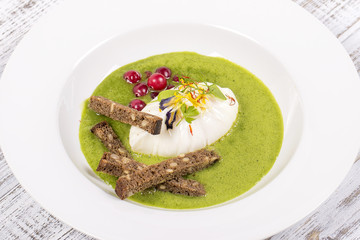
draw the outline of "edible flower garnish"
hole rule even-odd
[[[235,105],[235,99],[232,97],[226,94],[226,96],[229,100],[230,98],[230,104],[228,105],[232,106]]]
[[[194,135],[190,124],[192,123],[200,113],[202,111],[206,109],[206,103],[209,99],[209,94],[222,100],[226,100],[227,98],[221,91],[218,86],[214,84],[210,85],[205,82],[192,81],[189,77],[184,76],[181,78],[179,78],[180,85],[175,89],[163,91],[158,95],[158,101],[160,101],[160,105],[159,107],[161,111],[166,109],[170,109],[166,113],[166,118],[165,122],[167,129],[173,129],[173,124],[178,120],[177,126],[184,119],[189,125],[190,134]]]

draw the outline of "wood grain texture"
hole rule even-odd
[[[3,155],[0,151],[0,239],[93,239],[63,223],[48,213],[29,196],[19,184],[6,163]],[[305,218],[289,228],[268,239],[275,240],[284,239],[324,239],[328,240],[349,239],[360,239],[360,176],[360,161],[356,161],[344,181],[328,200]],[[360,73],[360,0],[293,0],[320,20],[340,40],[354,62],[356,68]],[[35,22],[52,7],[56,6],[61,0],[0,0],[0,76],[3,71],[8,59],[18,43]],[[360,154],[357,159],[360,159]]]

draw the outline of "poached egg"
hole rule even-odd
[[[161,117],[163,120],[160,135],[152,135],[146,131],[134,126],[130,127],[129,142],[133,151],[140,153],[156,155],[167,157],[176,156],[180,154],[195,151],[215,142],[225,135],[231,128],[237,117],[239,105],[233,92],[228,88],[224,88],[218,87],[227,100],[223,100],[211,95],[209,95],[199,115],[190,124],[184,120],[177,120],[174,124],[173,129],[167,129],[165,122],[167,111],[160,111],[160,102],[155,98],[152,102],[148,103],[142,111],[154,115]]]

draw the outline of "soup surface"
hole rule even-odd
[[[195,80],[215,83],[221,87],[230,88],[236,96],[239,106],[239,113],[230,131],[219,140],[209,147],[216,150],[222,158],[218,163],[206,169],[186,177],[198,181],[203,184],[207,192],[205,197],[191,197],[150,190],[130,196],[130,200],[146,205],[164,208],[177,209],[191,209],[212,206],[232,199],[246,192],[258,182],[272,167],[280,151],[283,137],[283,121],[280,109],[270,90],[255,76],[245,69],[227,60],[217,57],[210,57],[190,52],[176,52],[152,56],[124,66],[114,71],[103,80],[94,91],[93,95],[102,96],[125,105],[135,98],[132,89],[134,85],[127,83],[123,78],[123,74],[129,70],[137,70],[143,75],[142,82],[146,82],[145,71],[154,72],[156,68],[163,66],[169,67],[174,75],[190,77]],[[117,178],[104,173],[96,172],[97,166],[103,153],[107,150],[90,130],[98,122],[106,120],[112,126],[122,142],[135,160],[148,164],[154,164],[167,158],[159,156],[148,155],[132,152],[129,143],[129,137],[130,125],[119,122],[97,114],[88,108],[86,100],[82,115],[79,134],[81,148],[90,166],[100,178],[115,188]],[[152,101],[149,93],[145,96],[139,98],[146,102]]]

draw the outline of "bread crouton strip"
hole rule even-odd
[[[109,124],[105,121],[104,121],[95,125],[91,128],[91,132],[100,139],[100,140],[109,151],[116,154],[120,156],[123,156],[128,158],[132,158],[130,154],[123,145],[117,135]]]
[[[117,135],[109,124],[105,120],[95,125],[91,130],[101,141],[111,153],[105,153],[99,163],[97,170],[114,176],[120,176],[134,172],[135,170],[139,170],[146,167],[148,165],[133,160],[130,154],[123,145]],[[204,196],[206,192],[202,184],[194,180],[190,180],[179,178],[164,183],[156,187],[158,190],[163,191],[170,192],[176,194],[191,196]]]
[[[154,115],[139,111],[129,107],[125,106],[103,97],[99,96],[91,96],[89,102],[89,108],[97,113],[118,121],[135,126],[147,131],[151,134],[156,135],[160,133],[161,129],[162,122],[162,118]]]
[[[213,151],[205,149],[202,149],[197,151],[185,154],[182,154],[177,157],[169,159],[153,165],[148,166],[125,176],[121,176],[117,181],[115,191],[118,196],[122,199],[124,199],[136,193],[165,182],[169,180],[199,171],[211,165],[221,158]]]

